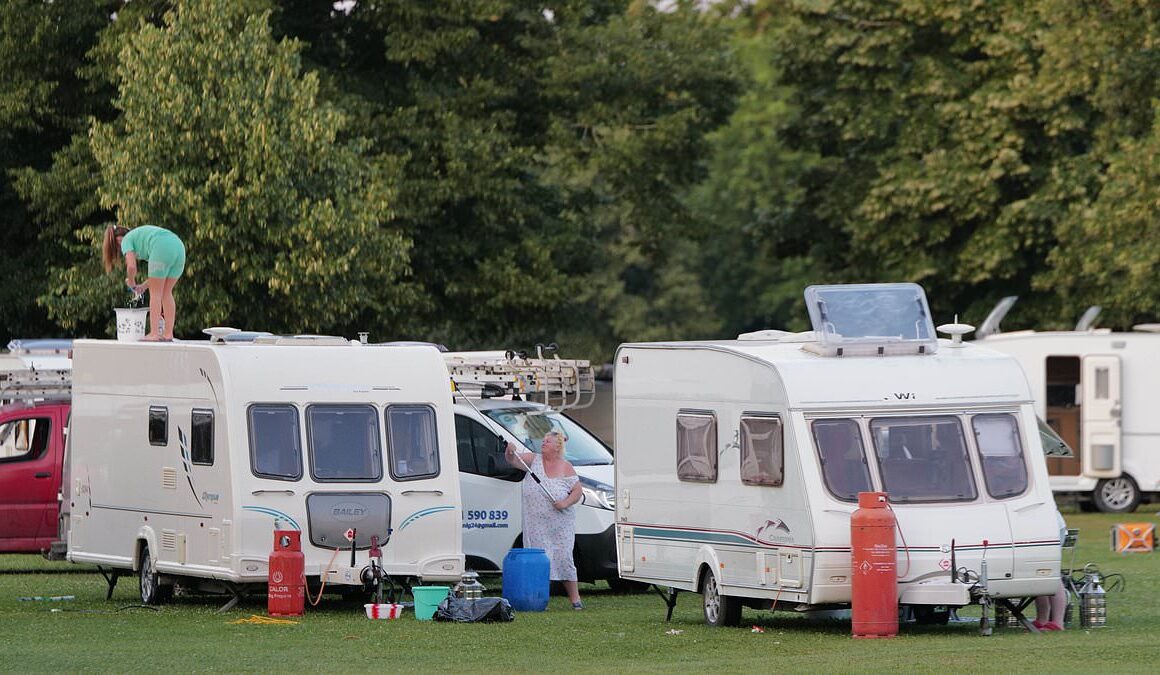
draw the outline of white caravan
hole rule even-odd
[[[576,509],[576,541],[574,554],[579,580],[589,582],[605,579],[613,587],[623,586],[617,573],[613,503],[613,457],[606,445],[563,413],[589,405],[594,394],[592,370],[588,361],[521,357],[511,352],[461,352],[444,354],[452,379],[458,384],[454,407],[463,505],[463,545],[467,566],[478,571],[502,572],[503,560],[511,548],[522,545],[523,518],[521,486],[525,471],[508,465],[503,452],[508,441],[538,453],[545,433],[558,430],[566,436],[566,458],[574,465],[583,487],[583,499]]]
[[[770,330],[722,341],[625,344],[616,352],[615,397],[617,542],[621,577],[671,587],[670,612],[678,590],[702,592],[706,621],[713,625],[737,625],[742,607],[802,609],[848,606],[851,601],[851,519],[860,491],[885,491],[897,520],[899,600],[923,620],[944,621],[948,610],[985,597],[988,601],[1053,593],[1060,580],[1060,543],[1040,438],[1026,379],[1014,359],[971,344],[936,340],[922,289],[912,284],[810,287],[805,294],[816,331],[797,334]],[[954,324],[939,329],[960,334],[970,327]]]
[[[360,586],[366,581],[372,535],[382,544],[383,572],[402,581],[443,582],[458,580],[464,570],[460,531],[461,507],[450,391],[443,357],[432,347],[370,348],[338,338],[267,336],[245,344],[224,341],[155,343],[77,340],[73,350],[73,399],[68,466],[63,507],[69,560],[105,568],[111,591],[118,575],[139,573],[142,599],[152,604],[166,599],[176,583],[227,591],[238,597],[245,584],[266,584],[275,528],[301,530],[307,579],[315,591],[320,581]],[[353,543],[345,534],[355,529]]]
[[[999,305],[980,330],[978,343],[1017,358],[1030,382],[1035,409],[1079,455],[1073,458],[1048,458],[1050,482],[1054,491],[1079,495],[1085,507],[1089,502],[1104,512],[1133,512],[1143,497],[1153,502],[1160,494],[1160,416],[1156,416],[1153,398],[1160,399],[1160,325],[1143,323],[1130,333],[1089,328],[1099,309],[1090,310],[1074,331],[1037,332],[1033,331],[998,332],[999,322],[1013,303],[1013,296]]]

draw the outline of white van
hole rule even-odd
[[[955,324],[939,328],[957,335],[954,341],[936,339],[923,291],[912,283],[807,288],[806,298],[815,331],[804,333],[765,331],[720,341],[624,344],[617,350],[615,375],[616,505],[618,555],[621,577],[702,594],[705,619],[711,625],[737,625],[743,607],[802,610],[848,605],[851,601],[851,520],[860,492],[886,492],[898,524],[896,540],[899,601],[927,619],[945,621],[949,609],[975,602],[1051,594],[1059,585],[1060,551],[1055,509],[1027,379],[1013,358],[958,339],[968,327]]]
[[[73,345],[72,411],[62,513],[69,561],[100,565],[113,587],[118,576],[137,573],[143,602],[162,602],[177,583],[232,593],[237,599],[247,584],[266,584],[275,528],[301,530],[308,583],[364,585],[373,536],[383,545],[382,570],[403,583],[456,582],[465,570],[461,539],[461,506],[450,389],[442,356],[432,347],[373,349],[340,338],[263,336],[244,344],[224,341],[154,343],[78,340]]]
[[[463,507],[463,546],[467,567],[484,572],[502,572],[502,563],[510,548],[522,546],[522,502],[520,484],[525,474],[523,470],[509,466],[503,456],[507,441],[520,444],[534,452],[539,452],[543,437],[549,431],[562,431],[566,438],[566,457],[574,466],[583,487],[583,500],[576,508],[576,541],[574,555],[579,581],[606,580],[614,589],[622,586],[617,572],[614,523],[613,457],[606,446],[584,428],[564,414],[539,403],[501,398],[467,400],[457,396],[454,407]]]

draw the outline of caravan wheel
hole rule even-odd
[[[738,598],[721,595],[715,576],[710,571],[705,574],[705,578],[702,587],[704,616],[706,624],[714,627],[731,626],[739,626],[741,614],[741,604]]]
[[[155,563],[151,556],[147,544],[142,549],[140,571],[140,595],[142,603],[148,605],[160,605],[172,598],[172,586],[163,586],[160,581],[160,575],[156,572]]]
[[[1134,511],[1139,503],[1141,496],[1140,490],[1132,478],[1125,474],[1117,478],[1100,480],[1093,494],[1093,502],[1099,511],[1107,513],[1125,513]]]

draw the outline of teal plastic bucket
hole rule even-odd
[[[420,620],[431,620],[438,606],[449,594],[451,588],[444,586],[419,586],[411,588],[414,599],[414,609],[416,618]]]

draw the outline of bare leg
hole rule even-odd
[[[163,312],[163,298],[166,279],[158,277],[148,277],[147,282],[149,293],[149,333],[142,339],[146,341],[156,341],[162,338],[159,330],[160,322]]]
[[[1051,621],[1061,627],[1063,627],[1065,617],[1067,602],[1067,594],[1061,582],[1051,601]]]
[[[568,581],[566,580],[562,582],[570,600],[573,604],[579,602],[580,602],[580,596],[578,590],[578,581]]]
[[[162,313],[165,319],[165,324],[161,339],[168,340],[172,340],[174,336],[175,320],[175,302],[173,294],[173,290],[179,278],[167,278],[162,281],[164,281],[164,286],[161,298],[162,306]]]
[[[1051,620],[1050,609],[1052,596],[1039,596],[1035,598],[1036,614],[1036,620],[1041,623],[1045,623]]]

